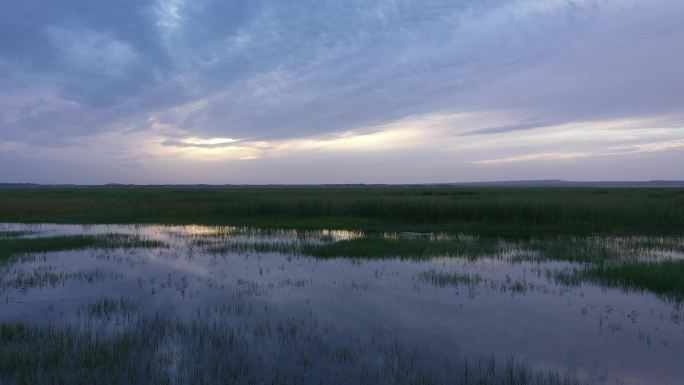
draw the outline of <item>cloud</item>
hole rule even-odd
[[[545,127],[552,125],[551,122],[544,122],[534,118],[530,118],[519,121],[515,123],[498,126],[490,127],[480,128],[466,132],[460,135],[468,136],[471,135],[478,135],[495,134],[506,133],[515,131],[528,130]]]
[[[677,150],[684,148],[684,139],[660,142],[634,144],[629,146],[610,147],[593,151],[585,152],[547,152],[527,154],[495,159],[483,160],[470,162],[471,164],[486,165],[496,165],[519,162],[542,161],[548,161],[569,160],[578,158],[616,156],[633,155],[637,154],[659,152]]]
[[[195,148],[205,148],[210,149],[217,148],[234,147],[236,142],[237,143],[241,141],[237,139],[225,138],[213,138],[209,139],[191,138],[181,140],[164,140],[161,144],[168,147]]]
[[[407,120],[421,120],[401,144],[394,135],[386,147],[404,149],[411,140],[421,147],[429,143],[438,151],[449,146],[495,152],[491,159],[515,158],[514,135],[542,147],[551,126],[556,135],[580,135],[583,122],[659,119],[659,127],[678,126],[684,99],[684,78],[680,74],[684,59],[684,3],[677,0],[640,1],[636,0],[380,0],[376,2],[324,0],[283,1],[275,0],[127,0],[118,2],[7,0],[0,5],[0,142],[17,143],[26,151],[46,147],[72,148],[108,134],[121,134],[121,146],[136,150],[138,133],[154,139],[154,149],[194,151],[249,148],[250,159],[281,156],[287,147],[313,151],[334,146],[352,151],[374,151],[386,138],[377,134],[358,135]],[[425,116],[471,116],[445,124],[422,120]],[[575,151],[556,147],[530,153],[565,154]],[[204,143],[217,138],[240,140],[236,142]],[[429,124],[441,125],[437,132]]]

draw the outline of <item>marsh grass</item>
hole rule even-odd
[[[221,239],[196,239],[193,244],[202,247],[213,253],[246,252],[276,252],[286,254],[306,255],[321,258],[390,258],[425,259],[435,257],[462,257],[470,259],[485,258],[507,259],[512,262],[553,260],[580,263],[602,263],[608,261],[654,261],[669,258],[668,253],[680,254],[684,255],[684,239],[669,237],[617,237],[601,236],[579,237],[549,237],[524,239],[478,236],[462,234],[447,234],[441,233],[418,236],[399,233],[389,233],[375,234],[371,233],[347,239],[337,240],[318,238],[311,236],[279,241],[259,242],[234,241],[229,238]]]
[[[73,281],[81,283],[85,283],[102,282],[110,279],[114,280],[123,278],[121,274],[112,271],[90,270],[80,270],[73,272],[60,271],[52,267],[41,266],[35,268],[31,271],[17,270],[10,273],[0,273],[0,294],[9,288],[20,290],[18,291],[25,293],[32,288],[56,287],[68,281]]]
[[[588,280],[601,284],[621,288],[627,290],[637,290],[648,291],[667,299],[679,302],[684,302],[684,261],[665,261],[657,263],[633,263],[603,264],[590,267],[580,273]]]
[[[441,235],[422,238],[389,233],[369,235],[334,241],[328,238],[304,238],[284,241],[264,242],[249,242],[228,240],[221,242],[198,240],[192,244],[203,247],[210,253],[224,254],[232,252],[245,253],[266,253],[275,252],[285,254],[303,255],[319,258],[339,258],[362,259],[390,258],[421,259],[444,256],[455,257],[475,258],[488,256],[492,257],[507,250],[506,246],[495,238],[484,238],[460,235],[451,236]]]
[[[475,258],[494,255],[502,251],[497,239],[490,238],[454,239],[413,239],[370,236],[362,238],[341,241],[319,245],[305,245],[301,248],[304,254],[320,258],[389,258],[394,257],[415,259],[428,258],[440,256],[463,257]]]
[[[586,264],[582,266],[560,270],[546,270],[545,275],[549,281],[566,286],[578,286],[585,282],[589,282],[605,287],[613,287],[628,291],[644,291],[652,293],[668,301],[679,303],[684,303],[684,261],[676,260],[647,262],[641,261],[622,261],[618,260],[599,263]]]
[[[448,383],[490,385],[579,385],[579,381],[571,375],[537,372],[522,360],[510,359],[502,364],[492,359],[468,359],[463,365],[437,364],[394,339],[375,332],[369,341],[362,343],[355,339],[337,341],[326,335],[316,323],[291,320],[273,322],[265,321],[250,325],[230,325],[226,323],[206,320],[187,323],[158,316],[139,320],[125,328],[113,333],[104,326],[37,326],[18,323],[0,323],[0,382],[7,385],[40,384],[165,384],[347,384],[351,383],[389,385],[415,384],[436,385]]]
[[[520,261],[541,260],[551,260],[572,262],[584,264],[591,264],[622,261],[645,262],[654,262],[660,260],[666,260],[673,256],[667,254],[681,254],[684,258],[684,239],[678,237],[610,236],[589,236],[585,237],[569,236],[561,236],[513,240],[509,240],[509,246],[522,252],[515,255]]]
[[[480,360],[473,362],[466,359],[463,366],[463,374],[457,379],[456,383],[460,385],[572,385],[579,385],[583,383],[574,374],[570,373],[562,374],[558,371],[547,373],[537,372],[532,369],[527,362],[511,358],[507,359],[502,371],[498,368],[496,359]]]
[[[243,242],[239,241],[216,242],[201,242],[195,242],[196,246],[204,247],[206,251],[212,254],[245,253],[271,253],[294,254],[302,254],[302,246],[296,242]]]
[[[114,315],[118,315],[129,316],[137,312],[140,308],[140,304],[131,300],[128,298],[102,298],[86,306],[85,313],[91,317],[110,317]]]
[[[221,188],[139,187],[61,188],[0,188],[0,222],[119,223],[201,224],[251,226],[264,228],[339,229],[393,231],[407,230],[476,232],[489,235],[590,234],[684,234],[684,189],[596,189],[500,188],[412,187],[358,187]]]
[[[0,231],[0,239],[17,238],[25,236],[31,234],[30,232],[26,231]]]
[[[420,281],[440,287],[467,285],[469,286],[481,283],[484,279],[478,274],[473,274],[449,272],[445,272],[433,270],[427,270],[429,271],[420,272],[417,276]]]
[[[154,248],[164,246],[160,241],[147,240],[136,237],[112,234],[108,235],[87,236],[83,235],[46,237],[38,238],[18,238],[0,239],[0,263],[21,255],[36,253],[52,252],[74,250],[93,248],[114,249],[119,248]]]
[[[495,237],[481,237],[469,235],[428,234],[424,237],[393,233],[367,235],[339,241],[320,240],[310,237],[280,242],[219,242],[197,243],[206,246],[209,252],[223,254],[232,252],[247,253],[266,253],[273,252],[291,255],[301,255],[324,259],[335,258],[345,258],[355,260],[392,258],[422,260],[437,257],[457,257],[469,259],[492,258],[505,260],[513,263],[536,261],[562,261],[577,264],[574,268],[567,271],[548,272],[548,279],[565,286],[575,286],[587,281],[603,285],[636,288],[651,291],[666,298],[681,301],[684,293],[684,260],[668,260],[684,253],[684,241],[679,237],[570,236],[523,239],[507,239]],[[418,274],[418,280],[439,286],[474,285],[480,283],[477,277],[456,273],[431,271]],[[522,293],[530,289],[529,285],[523,282],[492,283],[492,289]]]

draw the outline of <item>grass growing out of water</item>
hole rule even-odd
[[[652,260],[663,253],[671,252],[684,253],[684,242],[681,238],[673,237],[619,237],[592,236],[588,237],[554,237],[533,239],[519,242],[517,247],[538,253],[538,258],[543,259],[585,263],[603,263],[613,261],[637,261]]]
[[[392,338],[378,335],[363,343],[354,338],[337,342],[327,337],[317,324],[298,321],[261,322],[255,325],[230,325],[221,322],[197,321],[186,323],[162,317],[140,319],[129,328],[109,333],[106,325],[93,328],[33,326],[19,323],[0,323],[0,382],[4,385],[42,384],[46,385],[67,384],[164,384],[338,384],[423,385],[456,384],[501,385],[579,385],[579,381],[572,376],[534,371],[523,361],[512,359],[503,364],[491,359],[470,359],[462,365],[437,364]]]
[[[396,258],[419,259],[443,256],[474,258],[488,256],[493,256],[506,250],[505,245],[501,244],[496,238],[486,238],[458,235],[459,236],[430,238],[402,237],[394,235],[369,235],[356,238],[338,241],[305,239],[296,241],[270,242],[235,242],[229,241],[221,243],[200,241],[194,243],[200,246],[207,246],[207,250],[212,253],[247,252],[275,252],[310,256],[318,258],[359,258],[363,259],[380,258]]]
[[[395,257],[420,259],[440,256],[473,258],[486,257],[507,257],[513,260],[554,260],[585,263],[602,263],[608,261],[636,261],[655,260],[665,253],[684,253],[684,242],[681,238],[651,237],[609,237],[603,236],[581,237],[550,237],[527,239],[506,239],[494,237],[463,235],[449,235],[445,234],[416,236],[389,233],[379,235],[375,234],[363,235],[350,239],[338,241],[310,238],[302,238],[288,241],[254,242],[233,241],[228,238],[222,241],[197,239],[193,244],[206,247],[213,253],[246,252],[275,252],[306,255],[323,258],[390,258]]]
[[[113,315],[121,315],[128,316],[139,310],[139,304],[127,298],[103,298],[91,304],[86,307],[86,314],[92,317],[109,317]]]
[[[447,272],[442,272],[434,270],[430,270],[418,273],[418,279],[422,281],[439,287],[443,287],[465,285],[476,285],[483,281],[482,277],[478,274],[455,273]]]
[[[21,237],[30,234],[29,232],[21,231],[0,231],[0,239],[15,238]]]
[[[0,239],[0,263],[8,260],[14,257],[25,254],[74,250],[90,248],[129,248],[162,247],[161,243],[156,241],[144,240],[136,237],[117,235],[107,235],[89,236],[78,235],[74,236],[61,236],[37,238],[18,238]]]
[[[452,239],[411,239],[370,236],[356,239],[339,241],[320,245],[305,245],[301,248],[304,254],[322,258],[348,257],[355,258],[386,258],[390,257],[413,258],[426,258],[438,256],[455,256],[468,257],[491,256],[501,251],[497,240],[490,238],[473,238],[467,239],[459,237]]]
[[[647,290],[663,297],[679,302],[684,301],[684,261],[666,261],[658,263],[638,263],[604,264],[587,268],[586,270],[580,273],[588,279],[601,284],[634,290]]]
[[[196,245],[202,246],[208,244],[207,251],[214,254],[239,253],[269,253],[274,252],[286,254],[302,254],[302,246],[299,244],[291,242],[228,242],[216,244],[215,242],[207,243],[199,241],[201,242],[195,242]]]

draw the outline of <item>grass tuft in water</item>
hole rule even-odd
[[[132,301],[127,298],[102,298],[86,307],[86,314],[92,317],[109,317],[113,315],[121,315],[128,316],[138,311],[140,307],[139,303]]]
[[[441,287],[465,285],[476,285],[483,281],[483,278],[478,274],[457,273],[445,272],[441,272],[434,270],[428,270],[418,274],[418,279],[426,283]]]
[[[339,257],[354,258],[389,258],[393,257],[408,258],[427,258],[439,256],[470,257],[492,256],[502,251],[496,238],[476,238],[464,239],[460,238],[448,239],[420,239],[392,238],[373,236],[361,238],[341,241],[319,245],[305,245],[301,248],[304,254],[322,258],[335,258]]]
[[[604,285],[619,287],[628,290],[646,290],[668,299],[678,302],[684,302],[684,261],[666,261],[658,263],[634,263],[612,264],[604,264],[587,268],[581,275],[592,281]]]
[[[119,235],[105,235],[91,236],[78,235],[74,236],[63,236],[36,238],[0,239],[0,262],[9,260],[11,258],[25,254],[63,251],[84,249],[89,248],[149,248],[162,247],[163,243],[156,241],[146,240],[135,237]]]
[[[30,232],[24,231],[0,231],[0,239],[17,238],[25,236],[30,234]]]

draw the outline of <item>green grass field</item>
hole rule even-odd
[[[462,231],[504,235],[575,234],[684,234],[684,189],[511,188],[396,187],[191,188],[165,187],[24,188],[0,188],[0,222],[113,223],[206,224],[241,225],[268,228],[296,228],[317,229],[324,228],[370,230]]]

